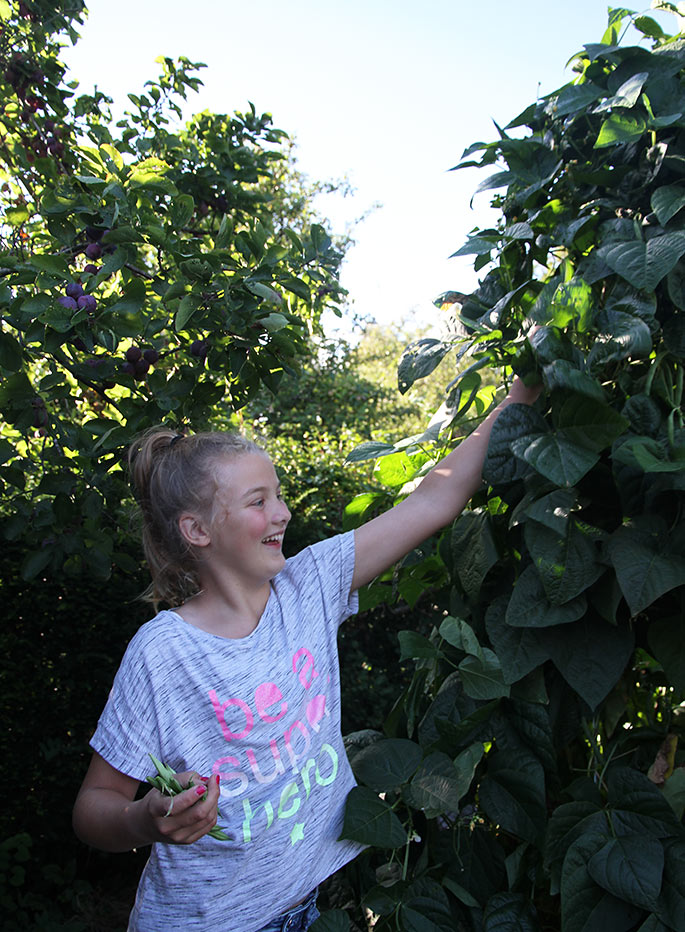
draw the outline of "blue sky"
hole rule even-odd
[[[189,99],[189,113],[206,108],[227,113],[253,102],[259,111],[271,111],[275,124],[297,139],[299,166],[311,176],[325,179],[346,176],[357,190],[353,198],[325,197],[320,206],[338,230],[379,203],[355,232],[357,243],[347,257],[342,278],[357,312],[383,322],[431,323],[439,313],[430,302],[444,290],[470,291],[478,284],[468,259],[448,259],[474,226],[490,223],[487,193],[478,196],[472,210],[468,203],[481,178],[475,169],[448,172],[471,142],[495,138],[494,119],[503,126],[535,99],[572,79],[565,62],[586,43],[599,41],[607,25],[607,5],[597,0],[535,0],[466,2],[462,0],[289,0],[262,0],[258,3],[206,0],[93,0],[80,43],[64,57],[85,92],[95,84],[121,102],[157,74],[156,55],[183,56],[206,63],[201,93]],[[661,14],[656,17],[668,31],[676,31],[674,18]]]

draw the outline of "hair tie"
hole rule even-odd
[[[184,438],[185,435],[181,433],[177,433],[171,440],[169,444],[169,448],[173,447],[176,442]]]

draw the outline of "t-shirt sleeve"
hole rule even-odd
[[[142,628],[128,646],[116,676],[107,702],[90,743],[92,748],[98,753],[113,767],[126,775],[142,781],[155,770],[148,755],[162,756],[159,744],[159,725],[155,699],[144,648],[145,636]]]
[[[350,591],[354,570],[355,553],[354,532],[350,531],[313,545],[310,550],[325,591],[325,596],[330,616],[338,626],[346,619],[358,611],[358,593]]]

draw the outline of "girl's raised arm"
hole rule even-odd
[[[353,591],[369,582],[410,551],[457,517],[478,488],[481,481],[481,472],[494,422],[505,407],[513,402],[532,404],[540,393],[540,387],[528,388],[520,379],[515,379],[509,393],[474,432],[469,435],[456,449],[436,465],[409,496],[395,507],[368,522],[355,531],[355,568],[351,587]]]

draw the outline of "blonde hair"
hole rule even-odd
[[[184,513],[190,512],[201,516],[210,514],[213,497],[217,487],[214,468],[218,460],[250,453],[265,453],[256,443],[238,433],[210,432],[183,435],[169,429],[155,427],[148,430],[135,440],[129,450],[129,469],[142,520],[142,543],[153,581],[142,597],[156,605],[161,601],[171,605],[179,605],[199,590],[197,554],[180,531],[179,518]]]

